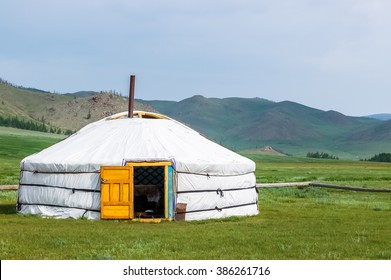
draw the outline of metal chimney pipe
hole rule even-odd
[[[129,98],[128,114],[128,118],[133,118],[134,99],[134,95],[135,81],[135,75],[131,75],[130,78]]]

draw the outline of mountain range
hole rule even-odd
[[[375,114],[367,116],[367,117],[376,119],[381,120],[390,120],[391,118],[391,114],[384,113],[382,114]]]
[[[259,98],[207,98],[198,95],[178,102],[166,101],[148,101],[138,100],[138,102],[152,106],[158,111],[182,122],[186,123],[221,144],[235,150],[254,150],[267,146],[271,146],[275,149],[289,154],[302,155],[312,151],[323,151],[341,158],[365,158],[373,154],[391,150],[391,120],[383,121],[370,117],[350,117],[335,111],[324,111],[289,101],[275,102]]]
[[[340,158],[359,159],[369,158],[378,153],[391,151],[391,120],[386,116],[350,117],[335,111],[323,111],[290,101],[276,102],[260,98],[208,98],[197,95],[180,101],[146,100],[136,99],[135,109],[159,112],[186,124],[218,143],[236,151],[245,151],[254,152],[267,146],[286,154],[305,156],[307,152],[326,152]],[[40,90],[18,87],[2,82],[0,86],[0,117],[17,117],[27,121],[42,122],[49,126],[56,128],[76,130],[91,122],[111,114],[127,110],[128,99],[112,92],[94,92],[84,91],[66,95],[45,92]]]

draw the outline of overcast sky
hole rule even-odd
[[[289,100],[323,110],[335,110],[347,115],[358,116],[379,113],[391,113],[391,0],[156,0],[145,1],[125,0],[1,0],[0,35],[0,77],[18,85],[63,93],[85,90],[116,90],[124,95],[128,95],[130,74],[136,74],[136,97],[141,99],[180,100],[199,94],[208,97],[258,97],[276,101]]]

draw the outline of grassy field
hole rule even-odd
[[[294,157],[288,157],[268,156],[244,154],[253,160],[257,163],[256,171],[257,181],[259,183],[298,182],[313,181],[313,182],[324,183],[347,186],[354,186],[366,188],[378,188],[391,189],[391,164],[387,163],[367,162],[363,161],[333,160],[317,159]]]
[[[12,128],[0,127],[0,185],[17,184],[19,179],[20,165],[20,161],[25,157],[41,150],[59,141],[64,138],[64,135],[51,134],[33,131],[23,130]]]
[[[259,193],[259,202],[260,214],[256,216],[192,222],[163,222],[159,224],[149,224],[120,221],[61,220],[19,215],[15,213],[16,191],[0,191],[0,259],[248,259],[304,259],[324,259],[328,260],[343,259],[391,259],[391,193],[369,193],[333,190],[310,187],[305,188],[261,189]],[[273,182],[312,181],[355,186],[391,189],[391,164],[383,164],[366,162],[319,160],[302,158],[253,155],[247,155],[257,162],[257,183]],[[0,156],[0,184],[17,182],[19,159],[60,139],[33,135],[27,136],[12,135],[3,132],[0,136]],[[5,168],[9,174],[4,176]],[[14,152],[7,152],[12,148]]]

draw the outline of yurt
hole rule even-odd
[[[128,117],[128,112],[117,114],[89,124],[74,134],[62,141],[22,160],[17,205],[19,213],[61,218],[112,219],[132,219],[197,220],[235,216],[258,215],[258,197],[256,187],[254,162],[223,147],[209,140],[190,128],[166,116],[149,112],[135,111],[132,118]]]

